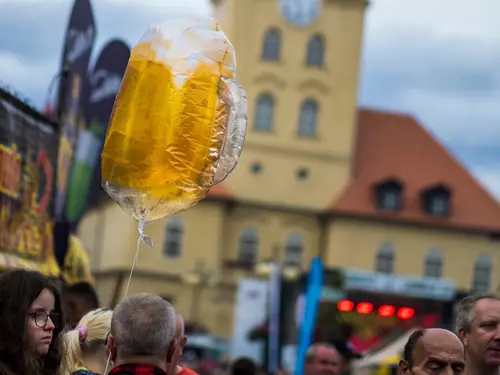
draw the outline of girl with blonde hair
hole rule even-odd
[[[105,375],[104,373],[109,355],[106,345],[107,338],[110,330],[112,315],[112,310],[103,308],[91,311],[82,318],[75,329],[66,333],[67,355],[66,371],[67,375]]]

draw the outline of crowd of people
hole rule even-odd
[[[196,375],[195,371],[184,366],[181,361],[186,340],[183,318],[168,301],[156,295],[145,293],[128,296],[112,310],[98,307],[98,300],[92,290],[79,286],[61,291],[52,281],[38,272],[19,269],[0,274],[0,375]],[[500,298],[492,293],[467,297],[458,305],[457,320],[457,334],[447,330],[435,328],[415,331],[409,338],[397,369],[398,375],[497,375],[500,368]],[[314,343],[306,353],[304,375],[341,375],[355,372],[351,367],[350,359],[338,346],[327,343]],[[239,358],[234,361],[228,370],[228,375],[265,375],[264,371],[249,358]],[[66,305],[76,319],[68,319],[66,315]]]

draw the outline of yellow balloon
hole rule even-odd
[[[191,207],[204,197],[212,185],[228,133],[231,102],[228,97],[235,70],[234,49],[214,19],[196,21],[177,20],[161,26],[152,27],[146,37],[132,49],[128,66],[115,102],[102,153],[102,169],[103,187],[122,207],[125,211],[138,220],[152,221]]]

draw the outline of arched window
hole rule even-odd
[[[394,259],[395,257],[393,247],[389,244],[383,244],[378,250],[376,257],[375,271],[378,272],[390,274],[394,272]]]
[[[424,270],[424,276],[429,277],[433,277],[438,278],[442,277],[443,260],[443,256],[440,250],[435,249],[431,249],[427,254],[425,259]]]
[[[254,129],[262,131],[270,131],[272,130],[274,115],[274,99],[272,95],[265,93],[267,94],[262,94],[258,97],[256,105],[254,123]]]
[[[252,265],[256,263],[257,259],[258,246],[259,240],[258,231],[253,228],[247,228],[241,233],[239,241],[238,261],[247,265]]]
[[[475,262],[474,267],[474,271],[472,287],[473,292],[488,292],[490,288],[491,277],[492,269],[492,264],[490,256],[485,254],[481,254],[483,255],[479,255]]]
[[[285,249],[285,257],[284,261],[285,265],[295,266],[299,266],[302,264],[302,260],[304,248],[304,241],[302,235],[299,233],[291,233],[288,237],[286,242]]]
[[[318,104],[316,100],[312,99],[306,99],[302,104],[300,109],[299,130],[299,135],[304,136],[314,136],[316,133],[317,122],[318,112]]]
[[[323,36],[317,34],[312,36],[309,40],[307,47],[307,66],[315,66],[319,67],[323,66],[324,62],[324,49],[325,49]]]
[[[166,235],[163,252],[165,257],[180,257],[182,252],[182,243],[184,231],[184,227],[181,218],[174,216],[168,219],[166,227]]]
[[[266,33],[264,37],[263,45],[262,50],[262,59],[269,61],[275,61],[279,60],[280,56],[281,42],[281,34],[279,30],[275,28],[270,28]]]

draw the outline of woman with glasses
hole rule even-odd
[[[54,283],[49,279],[38,272],[21,269],[3,272],[0,276],[0,375],[59,375],[63,349],[61,332],[64,320],[60,295]]]
[[[103,375],[109,358],[109,352],[106,346],[111,324],[112,314],[112,310],[106,309],[97,309],[90,312],[83,316],[75,329],[66,333],[67,345],[67,354],[66,375]],[[112,366],[108,366],[109,371]]]

